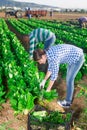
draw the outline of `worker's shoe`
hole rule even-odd
[[[67,100],[62,100],[64,101],[60,101],[56,102],[62,107],[65,108],[69,108],[71,104],[72,103],[65,101]]]

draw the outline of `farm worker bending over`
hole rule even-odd
[[[34,30],[28,35],[26,35],[23,37],[23,41],[26,43],[29,43],[29,47],[30,59],[34,58],[33,57],[33,52],[37,47],[37,45],[41,42],[45,43],[44,44],[44,48],[45,50],[49,49],[50,46],[54,45],[56,38],[54,33],[49,30],[41,28],[38,28]]]
[[[87,21],[87,17],[80,17],[78,20],[79,24],[81,28],[85,28],[86,26]]]
[[[40,84],[40,87],[43,88],[44,88],[45,82],[46,84],[46,80],[50,77],[50,79],[48,87],[46,91],[50,91],[54,83],[57,78],[59,70],[60,63],[61,64],[67,64],[67,71],[66,82],[67,88],[66,95],[66,99],[62,101],[58,101],[58,104],[63,107],[68,108],[69,108],[72,102],[73,95],[74,89],[74,80],[78,72],[83,64],[84,60],[84,57],[83,50],[73,45],[65,44],[58,44],[60,45],[56,45],[49,48],[49,50],[44,50],[38,49],[33,52],[33,59],[40,64],[42,64],[46,62],[47,59],[48,63],[48,69],[44,79],[43,80]]]

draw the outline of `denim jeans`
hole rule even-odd
[[[70,102],[71,104],[72,101],[74,89],[74,80],[78,72],[82,66],[84,62],[84,55],[82,55],[77,63],[73,64],[69,66],[68,66],[67,70],[66,83],[67,88],[66,97],[66,101]]]
[[[46,41],[45,40],[44,47],[45,50],[49,49],[50,46],[54,45],[54,44],[56,40],[56,38],[54,34],[51,38]]]

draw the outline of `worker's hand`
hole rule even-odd
[[[45,78],[40,84],[40,89],[44,88],[46,82]]]
[[[49,86],[46,91],[46,92],[50,92],[51,90]]]
[[[46,92],[50,92],[52,90],[46,90]]]
[[[33,60],[33,56],[32,58],[30,55],[29,60]]]

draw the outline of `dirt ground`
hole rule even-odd
[[[51,15],[50,17],[49,12],[46,17],[42,17],[39,19],[45,19],[54,20],[63,21],[74,20],[78,19],[78,18],[83,16],[87,16],[87,14],[79,13],[66,13],[54,12],[52,17]]]
[[[62,21],[66,20],[64,21],[69,20],[73,20],[77,19],[82,16],[87,16],[87,13],[76,13],[72,12],[74,13],[69,13],[68,11],[68,13],[54,12],[53,11],[53,16],[50,16],[50,15],[49,11],[45,17],[39,17],[39,19],[43,19],[56,20],[64,20]],[[5,12],[0,12],[0,18],[5,18]],[[25,16],[25,12],[22,13],[23,18],[27,18]],[[15,16],[11,16],[9,17],[13,17]]]
[[[2,105],[2,109],[0,111],[0,130],[29,130],[28,127],[28,117],[29,116],[25,115],[20,114],[16,116],[14,115],[14,111],[11,107],[9,101],[9,99],[7,102]],[[74,113],[73,117],[76,119],[78,119],[83,109],[83,108],[87,107],[85,105],[85,101],[84,97],[79,97],[79,98],[75,96],[79,93],[79,92],[81,88],[82,83],[83,84],[86,84],[87,86],[87,77],[85,77],[81,82],[80,84],[79,82],[80,86],[80,87],[76,85],[75,88],[74,97],[75,97],[73,101],[73,103],[70,109],[66,109],[65,111],[71,110],[75,112]],[[54,85],[55,87],[56,85],[56,88],[59,94],[60,99],[64,98],[66,93],[66,85],[65,80],[60,79],[62,80],[57,80]],[[51,109],[54,109],[54,107],[57,111],[57,100],[53,100],[55,101],[52,101],[50,105]],[[71,130],[78,130],[76,124],[74,125],[74,129]],[[81,130],[80,128],[79,130]],[[84,130],[86,130],[85,128]]]
[[[28,116],[19,114],[20,115],[14,116],[14,112],[10,105],[9,100],[7,102],[2,105],[2,109],[0,111],[0,130],[28,130],[27,123],[28,125]],[[75,113],[74,117],[78,119],[78,118],[80,115],[82,111],[85,106],[85,101],[84,97],[78,97],[80,98],[76,97],[76,96],[80,90],[82,85],[85,84],[87,85],[87,77],[84,77],[80,83],[79,82],[80,87],[76,85],[75,86],[74,98],[73,103],[70,109],[75,111]],[[66,14],[60,13],[57,13],[53,14],[53,17],[50,17],[49,14],[45,17],[40,18],[42,19],[59,20],[69,20],[73,19],[73,20],[78,18],[79,17],[84,15],[82,14],[78,14],[78,13],[76,14],[72,13],[74,14],[68,13],[69,14],[64,13]],[[66,93],[66,84],[65,80],[62,80],[61,78],[59,79],[55,82],[54,86],[56,86],[56,88],[59,94],[60,99],[64,98]],[[56,108],[57,106],[57,100],[54,100],[52,104],[51,105],[52,108]],[[0,13],[0,18],[5,18],[5,14],[4,13]],[[74,129],[72,130],[76,130],[78,129]],[[18,37],[20,37],[19,35]],[[84,130],[86,130],[85,128]]]

